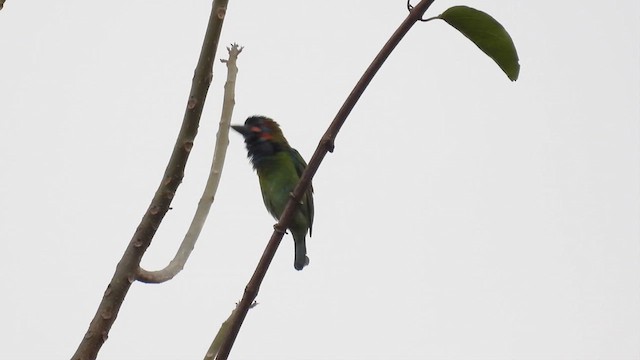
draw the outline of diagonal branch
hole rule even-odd
[[[237,313],[237,303],[236,305],[236,309],[234,309],[228,318],[224,321],[220,327],[218,332],[204,357],[204,360],[213,360],[218,352],[220,347],[222,343],[228,336],[230,330],[230,326],[233,321]],[[251,308],[257,306],[257,302],[253,302],[250,307]]]
[[[212,79],[212,67],[226,10],[228,0],[214,0],[198,63],[196,68],[182,125],[168,164],[161,182],[150,204],[125,251],[105,292],[89,328],[72,358],[76,360],[91,360],[96,359],[98,352],[105,341],[128,291],[136,277],[136,273],[143,255],[150,244],[153,237],[168,209],[178,187],[184,177],[184,169],[198,129],[199,122],[207,92]]]
[[[228,356],[242,324],[251,305],[255,299],[270,264],[281,241],[284,233],[281,229],[286,229],[292,218],[295,210],[302,197],[309,185],[320,164],[328,152],[332,152],[334,147],[334,141],[341,127],[368,85],[393,50],[415,23],[420,20],[428,8],[436,0],[422,0],[416,6],[411,8],[409,14],[383,47],[359,80],[323,136],[309,163],[295,189],[280,218],[251,279],[245,289],[243,297],[237,308],[232,321],[229,335],[224,341],[216,358],[218,360],[226,360]]]
[[[220,60],[227,64],[227,81],[225,85],[224,99],[213,158],[209,175],[206,185],[189,228],[175,256],[165,268],[155,271],[148,271],[140,267],[137,272],[136,279],[146,283],[161,283],[172,279],[183,269],[197,241],[211,208],[220,181],[229,142],[228,138],[229,128],[235,103],[235,85],[238,69],[236,65],[237,58],[243,48],[234,43],[231,48],[227,48],[229,52],[229,60]]]

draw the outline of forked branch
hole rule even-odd
[[[137,280],[147,283],[160,283],[168,281],[177,275],[184,267],[195,245],[207,218],[215,197],[221,177],[229,141],[228,137],[229,129],[235,103],[235,85],[238,69],[236,64],[238,56],[243,49],[234,43],[228,50],[229,54],[228,60],[220,60],[227,64],[227,80],[225,84],[224,100],[216,140],[213,158],[209,175],[202,195],[191,223],[175,256],[165,268],[155,271],[148,271],[140,267],[137,273]]]
[[[180,131],[168,164],[159,186],[150,204],[125,251],[105,292],[88,330],[71,359],[76,360],[91,360],[96,359],[98,352],[106,339],[129,289],[136,278],[136,273],[142,258],[169,207],[179,185],[183,179],[184,171],[198,128],[202,111],[210,83],[212,79],[212,67],[227,6],[228,0],[214,0],[203,44],[193,79],[185,113]]]

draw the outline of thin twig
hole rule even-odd
[[[206,360],[210,360],[214,359],[219,350],[221,346],[223,341],[227,338],[230,331],[230,326],[234,318],[237,314],[237,308],[238,304],[236,304],[236,308],[232,312],[228,318],[222,323],[217,334],[216,335],[203,359]],[[250,309],[256,307],[258,302],[253,302],[250,307]]]
[[[137,273],[137,280],[147,283],[161,283],[169,280],[176,276],[184,267],[195,245],[210,211],[218,188],[229,142],[228,135],[235,102],[235,86],[238,69],[236,64],[238,56],[243,49],[236,44],[232,44],[231,48],[227,48],[229,55],[229,60],[220,60],[227,64],[227,80],[225,84],[224,101],[216,139],[216,143],[209,175],[206,185],[189,228],[173,260],[163,269],[155,271],[148,271],[140,267]]]
[[[386,43],[359,80],[321,139],[318,146],[309,162],[298,183],[275,228],[286,229],[292,218],[295,210],[302,197],[309,185],[320,164],[328,152],[333,150],[335,137],[351,111],[376,73],[396,46],[416,22],[420,20],[428,8],[436,0],[422,0],[419,4],[412,8],[407,17]],[[232,347],[250,306],[257,296],[261,284],[283,236],[282,232],[275,230],[270,239],[251,279],[245,289],[243,297],[236,310],[231,326],[230,333],[222,345],[216,358],[218,360],[226,360]]]
[[[176,191],[184,176],[184,171],[197,131],[201,114],[208,89],[212,79],[212,67],[226,10],[228,0],[214,0],[200,55],[193,79],[187,106],[180,131],[168,164],[160,184],[150,204],[125,251],[105,292],[94,317],[86,333],[72,358],[74,360],[91,360],[96,359],[98,352],[105,341],[129,289],[135,278],[142,257],[149,245],[164,216],[168,210]]]

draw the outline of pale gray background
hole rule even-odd
[[[417,25],[396,50],[358,104],[316,177],[316,221],[309,247],[311,265],[302,272],[294,272],[291,238],[285,238],[259,295],[260,306],[250,312],[231,356],[241,359],[640,359],[640,127],[640,4],[637,0],[617,1],[466,1],[462,3],[489,12],[509,30],[519,51],[522,67],[520,80],[511,84],[492,61],[443,21]],[[179,128],[211,1],[8,1],[0,14],[0,271],[3,275],[0,302],[0,359],[69,359],[83,335],[117,263],[160,180]],[[291,142],[308,160],[323,132],[359,76],[406,14],[405,1],[231,1],[221,43],[239,42],[246,47],[240,58],[235,123],[255,113],[270,115],[280,122]],[[275,223],[263,208],[256,177],[249,166],[240,136],[232,133],[226,167],[210,219],[185,271],[166,285],[134,284],[99,359],[201,359],[218,327],[240,297]],[[184,182],[143,263],[150,269],[164,265],[173,255],[197,203],[208,170],[224,78],[224,65],[216,63],[216,75]],[[460,2],[437,1],[427,16],[433,16]]]

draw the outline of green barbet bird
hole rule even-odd
[[[250,160],[258,176],[264,203],[268,211],[274,218],[279,219],[298,181],[307,165],[297,150],[290,146],[277,123],[271,119],[263,116],[252,116],[247,119],[244,125],[232,125],[233,129],[243,135]],[[310,184],[303,197],[288,227],[294,239],[295,250],[294,269],[301,270],[309,263],[309,259],[306,255],[306,244],[305,240],[308,230],[311,237],[311,233],[314,213],[313,196],[313,190]]]

